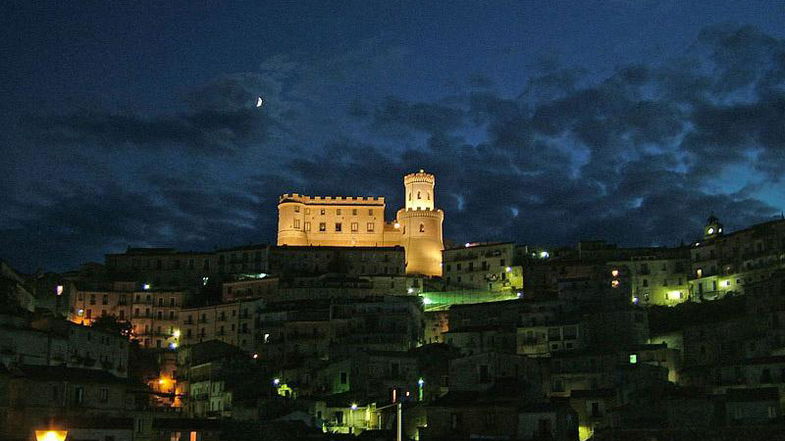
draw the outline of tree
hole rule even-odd
[[[128,338],[131,336],[132,328],[132,324],[127,321],[121,321],[112,315],[108,315],[104,316],[101,316],[94,320],[93,321],[91,327]]]

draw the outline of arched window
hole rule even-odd
[[[412,199],[412,194],[410,191],[409,196],[408,198],[410,202]]]
[[[419,227],[419,231],[421,232],[425,232],[425,228],[424,224],[421,223]]]
[[[417,199],[421,199],[421,193],[419,190],[417,194]]]
[[[426,193],[427,199],[428,200],[430,200],[430,193],[428,192]]]

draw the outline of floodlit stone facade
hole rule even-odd
[[[406,273],[433,276],[442,276],[442,252],[443,248],[442,229],[444,214],[442,210],[435,208],[434,186],[436,181],[434,175],[421,171],[404,176],[405,198],[405,207],[398,210],[396,219],[387,223],[384,218],[385,200],[381,197],[308,196],[298,194],[285,194],[280,197],[278,207],[279,218],[277,242],[279,246],[387,247],[404,246],[406,258]]]

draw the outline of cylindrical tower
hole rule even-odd
[[[405,208],[408,210],[434,210],[434,194],[435,178],[433,174],[425,173],[422,169],[418,172],[409,174],[404,177],[405,195],[406,199]]]
[[[308,245],[307,234],[304,227],[304,204],[298,194],[284,194],[279,198],[278,211],[278,226],[277,245],[284,245],[301,246]]]
[[[434,175],[421,171],[406,175],[404,181],[406,203],[405,207],[397,212],[397,220],[401,227],[401,237],[406,256],[406,274],[419,274],[433,276],[442,276],[442,256],[443,244],[442,227],[444,216],[443,210],[434,209],[434,191],[435,179]]]

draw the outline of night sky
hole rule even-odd
[[[779,216],[785,205],[785,8],[782,1],[650,1],[646,0],[471,2],[424,1],[250,2],[161,1],[149,2],[35,2],[11,0],[0,4],[0,256],[19,270],[66,270],[132,246],[166,246],[199,250],[275,241],[277,196],[283,192],[319,195],[382,195],[388,198],[388,220],[402,203],[402,174],[422,168],[437,174],[437,205],[446,211],[445,237],[457,241],[512,240],[525,244],[570,245],[581,239],[603,239],[623,245],[673,245],[699,237],[704,221],[713,211],[731,230]],[[261,109],[254,106],[258,95],[266,101]]]

